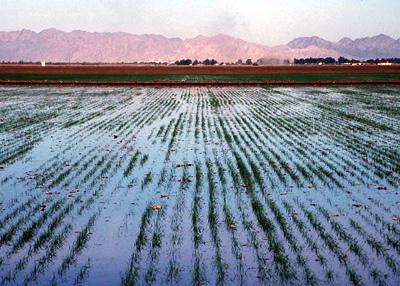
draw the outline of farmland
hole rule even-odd
[[[328,87],[197,87],[177,88],[23,87],[0,87],[0,278],[3,285],[82,285],[186,284],[203,285],[325,284],[344,285],[398,285],[400,281],[400,88],[395,86]]]
[[[169,83],[173,82],[177,84],[206,82],[208,84],[230,82],[234,83],[267,82],[274,83],[287,82],[321,83],[324,81],[330,84],[340,81],[350,83],[374,81],[395,82],[398,86],[400,82],[400,65],[384,66],[371,65],[367,66],[332,65],[275,66],[242,66],[238,65],[224,66],[181,66],[159,65],[105,64],[51,64],[44,67],[32,64],[0,64],[0,85],[10,81],[15,82],[27,81],[27,84],[49,83],[54,80],[58,85],[60,80],[68,84],[89,83],[93,84],[106,83],[113,83],[122,84],[130,81],[155,84]]]
[[[338,81],[347,81],[351,82],[358,81],[395,81],[400,82],[400,73],[394,73],[392,74],[247,74],[243,75],[239,74],[227,74],[223,75],[219,74],[196,74],[191,75],[177,74],[0,74],[0,80],[29,81],[40,81],[44,84],[44,81],[66,81],[89,82],[125,82],[134,81],[143,82],[158,81],[167,82],[171,81],[178,82],[186,81],[191,82],[213,81],[228,82],[242,82],[247,83],[253,81],[271,81],[278,82],[282,81],[305,82]]]

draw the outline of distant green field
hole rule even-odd
[[[172,81],[318,81],[341,80],[346,80],[350,81],[355,80],[400,80],[400,74],[248,74],[242,75],[238,74],[216,75],[168,75],[164,74],[154,75],[149,75],[141,74],[139,75],[129,74],[55,74],[0,74],[0,80],[53,80],[76,81],[151,81],[155,80]]]

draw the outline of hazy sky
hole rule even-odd
[[[67,31],[79,29],[88,31],[107,32],[123,31],[138,34],[160,34],[170,37],[190,38],[199,35],[211,36],[221,33],[240,38],[248,41],[271,45],[284,44],[296,37],[316,35],[335,42],[345,36],[352,38],[371,36],[383,33],[395,38],[400,38],[400,22],[399,18],[400,0],[236,0],[75,0],[0,0],[0,30],[5,31],[18,30],[23,28],[38,31],[51,27]]]

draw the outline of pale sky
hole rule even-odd
[[[298,36],[319,36],[328,40],[337,41],[346,36],[353,39],[381,34],[386,34],[396,39],[400,38],[400,0],[237,0],[48,0],[0,0],[0,31],[28,29],[38,32],[51,27],[65,31],[82,30],[93,32],[127,32],[137,34],[159,34],[169,37],[189,38],[199,35],[212,36],[220,33],[240,38],[247,41],[270,45],[285,44]]]

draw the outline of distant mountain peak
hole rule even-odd
[[[389,36],[384,34],[382,34],[372,37],[368,38],[373,41],[377,41],[391,43],[396,41],[396,40]]]
[[[371,37],[372,38],[377,38],[390,39],[394,39],[389,36],[385,34],[380,34],[378,35]]]
[[[65,33],[64,32],[55,28],[51,27],[46,29],[45,29],[40,32],[41,33],[56,33],[61,32]]]
[[[38,34],[38,35],[45,36],[48,38],[54,37],[56,36],[60,36],[62,34],[67,34],[67,32],[64,32],[60,30],[58,30],[54,28],[49,28],[44,30],[43,30],[39,33]]]
[[[241,40],[235,37],[230,36],[220,33],[216,35],[212,38],[219,38],[226,39],[230,39]]]
[[[348,37],[345,37],[341,39],[338,43],[338,44],[343,45],[347,45],[352,42],[354,41]]]
[[[27,29],[23,29],[18,32],[20,33],[22,34],[23,33],[36,33],[34,31]]]
[[[18,40],[23,41],[25,41],[31,38],[37,34],[33,31],[25,29],[22,30],[16,33],[18,33]]]
[[[321,38],[316,36],[312,36],[310,37],[302,37],[296,38],[287,44],[290,48],[297,49],[303,49],[311,46],[315,46],[323,48],[330,48],[330,47],[332,43]]]

